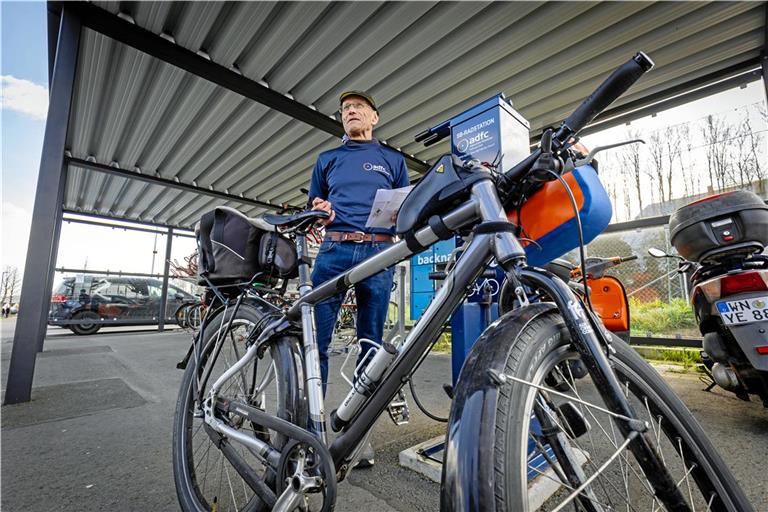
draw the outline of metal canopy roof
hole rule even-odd
[[[189,228],[212,206],[225,203],[252,215],[280,203],[303,204],[300,187],[306,187],[316,155],[339,144],[340,125],[332,119],[339,93],[346,89],[368,89],[376,98],[382,117],[375,136],[407,154],[413,174],[426,168],[422,163],[450,150],[446,142],[427,148],[413,142],[413,135],[501,91],[531,123],[531,134],[564,118],[616,67],[638,50],[646,51],[658,66],[614,105],[613,114],[625,114],[622,105],[637,109],[692,89],[734,77],[737,82],[760,78],[760,57],[766,43],[766,5],[761,2],[719,3],[686,2],[674,3],[606,2],[545,3],[413,2],[144,3],[100,2],[76,5],[84,20],[81,38],[73,103],[66,142],[69,153],[64,210]],[[186,70],[201,70],[203,79]],[[49,16],[56,17],[53,3]]]

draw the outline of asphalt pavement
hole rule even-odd
[[[12,511],[178,510],[172,474],[170,447],[173,413],[182,372],[174,368],[188,347],[189,335],[178,331],[159,333],[126,328],[114,333],[80,337],[58,328],[50,328],[44,350],[37,359],[32,402],[2,407],[2,509]],[[399,451],[444,433],[444,425],[430,420],[409,400],[412,416],[409,425],[397,427],[386,416],[377,421],[373,441],[377,456],[374,468],[354,471],[339,487],[338,511],[433,511],[439,509],[439,485],[398,464]],[[768,414],[758,402],[744,403],[722,391],[706,393],[695,375],[664,371],[665,377],[693,411],[725,458],[757,510],[768,510],[768,488],[763,470],[768,456]],[[450,404],[441,387],[451,379],[450,355],[435,354],[428,357],[414,378],[418,395],[434,414],[447,415]],[[14,320],[0,321],[2,383],[5,387]],[[331,363],[330,401],[337,403],[346,391],[336,370],[343,356],[333,356]]]

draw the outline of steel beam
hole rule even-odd
[[[277,91],[270,89],[267,85],[247,78],[235,69],[226,67],[117,16],[90,3],[76,2],[73,7],[81,16],[83,25],[104,35],[234,92],[337,137],[341,137],[344,133],[341,123],[334,118]],[[429,169],[428,163],[391,147],[403,155],[409,168],[423,174]]]
[[[592,124],[579,133],[583,136],[591,134],[663,111],[679,106],[731,89],[759,80],[761,76],[760,70],[753,70],[737,76],[685,93],[664,101],[658,102],[620,116]]]
[[[55,272],[66,273],[76,273],[100,275],[122,277],[145,277],[161,279],[163,275],[159,273],[153,274],[149,273],[127,272],[106,270],[76,269],[63,267],[55,268]]]
[[[579,133],[583,136],[626,123],[662,110],[668,109],[759,79],[759,73],[755,70],[760,67],[761,59],[753,58],[740,63],[686,82],[649,96],[643,97],[607,110],[597,116],[593,122]],[[542,134],[538,133],[531,137],[532,146],[537,144]]]
[[[641,346],[651,346],[674,347],[693,348],[702,349],[702,339],[698,338],[687,338],[665,337],[639,336],[631,336],[629,341],[630,345]]]
[[[75,223],[102,227],[114,229],[119,229],[165,235],[166,232],[155,229],[143,228],[113,224],[109,224],[104,222],[98,222],[81,219],[67,218],[63,218],[63,222],[70,223]],[[175,236],[191,238],[195,238],[194,234],[182,233],[174,233]]]
[[[267,202],[247,198],[234,194],[212,190],[148,174],[144,174],[86,160],[70,157],[65,157],[67,163],[74,166],[112,175],[124,178],[133,179],[159,185],[170,188],[230,201],[234,201],[254,206],[277,210],[283,209],[283,205],[277,205]]]
[[[161,228],[166,229],[164,228],[172,227],[177,230],[192,231],[192,228],[188,226],[173,225],[149,222],[128,218],[95,213],[85,212],[64,208],[63,213],[68,214],[89,217],[98,219],[102,219],[123,222],[129,222],[141,225]],[[186,234],[178,234],[178,236],[191,236]]]
[[[669,215],[664,215],[662,216],[650,217],[638,219],[621,223],[609,224],[603,233],[607,233],[654,227],[667,225],[670,217]]]
[[[761,64],[762,78],[764,89],[764,95],[767,107],[768,105],[768,2],[765,3],[764,32],[764,43],[763,50],[761,53]]]
[[[79,18],[66,5],[62,11],[53,75],[51,81],[50,98],[30,233],[23,279],[19,314],[15,331],[4,401],[5,405],[30,401],[37,352],[46,332],[46,323],[51,290],[46,288],[52,268],[51,259],[55,260],[57,224],[60,220],[63,201],[63,159],[74,84],[81,29]]]
[[[158,325],[158,331],[162,333],[165,329],[165,316],[167,307],[168,289],[169,280],[170,262],[172,251],[173,228],[168,228],[166,244],[166,251],[165,256],[160,307],[160,311],[158,317],[159,320]]]
[[[48,55],[48,79],[49,91],[52,90],[51,85],[57,46],[58,33],[61,16],[61,3],[49,1],[47,5],[47,33]]]

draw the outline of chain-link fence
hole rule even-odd
[[[690,284],[684,274],[678,273],[678,260],[674,258],[654,258],[647,253],[648,248],[655,247],[671,254],[676,254],[670,242],[668,226],[664,225],[607,233],[600,236],[587,246],[587,256],[601,257],[626,256],[634,255],[638,258],[610,269],[609,273],[621,280],[625,287],[630,301],[630,317],[633,336],[685,337],[698,337],[699,335],[689,301],[690,291]],[[578,263],[578,251],[572,251],[565,258]]]

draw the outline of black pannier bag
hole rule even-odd
[[[298,276],[298,258],[294,244],[261,218],[247,216],[232,208],[221,206],[203,215],[195,230],[197,239],[199,258],[198,270],[199,278],[197,284],[221,286],[250,281],[255,276],[257,282],[272,284],[279,278],[290,279]]]

